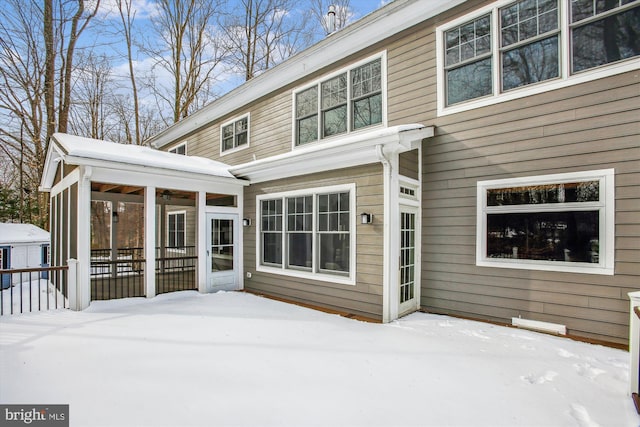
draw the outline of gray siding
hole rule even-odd
[[[423,144],[423,194],[422,305],[426,310],[504,322],[516,317],[566,324],[569,334],[625,344],[628,339],[629,306],[627,293],[640,288],[640,121],[640,74],[636,71],[444,117],[436,117],[435,42],[434,27],[424,24],[391,46],[389,52],[389,125],[418,122],[436,125],[436,136]],[[476,183],[482,180],[601,169],[616,168],[616,202],[615,276],[475,267],[476,211]]]
[[[244,248],[245,272],[252,272],[252,279],[245,279],[245,289],[252,291],[374,319],[382,320],[382,307],[383,221],[383,185],[382,166],[375,164],[365,166],[252,185],[245,189],[245,217],[254,218],[252,225],[244,228]],[[374,214],[375,220],[373,225],[356,224],[356,248],[357,258],[355,286],[302,279],[256,271],[256,224],[257,220],[256,195],[351,183],[356,183],[356,213],[366,211]]]

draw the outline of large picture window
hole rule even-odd
[[[355,214],[354,185],[348,185],[282,193],[258,197],[260,225],[258,232],[260,241],[257,267],[259,270],[324,280],[352,283],[354,275],[353,266],[355,244],[354,240]]]
[[[321,80],[311,86],[294,93],[295,145],[299,146],[325,138],[346,133],[378,124],[383,123],[383,62],[380,56]]]
[[[523,0],[513,1],[501,0],[468,16],[456,20],[438,29],[438,108],[440,113],[460,111],[563,86],[633,69],[633,64],[624,65],[623,61],[640,57],[640,0]],[[612,65],[602,73],[601,66]]]
[[[604,274],[613,274],[613,181],[614,177],[612,170],[566,174],[508,180],[478,182],[478,217],[477,264],[486,266],[539,269]]]

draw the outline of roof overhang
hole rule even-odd
[[[342,60],[365,50],[373,45],[438,15],[462,3],[467,0],[395,0],[348,26],[334,33],[312,46],[248,81],[191,115],[149,139],[150,145],[157,148],[176,142],[203,127],[279,89],[296,82],[334,62]]]
[[[236,179],[229,171],[229,166],[223,163],[200,157],[186,156],[155,150],[149,147],[119,144],[111,142],[79,137],[71,135],[57,133],[52,136],[47,153],[40,187],[40,191],[50,192],[54,184],[58,165],[62,160],[65,164],[98,168],[108,171],[115,177],[124,172],[132,172],[161,177],[166,176],[177,177],[207,182],[243,185],[249,185],[244,181]]]
[[[380,148],[385,155],[410,151],[419,147],[423,140],[434,136],[434,127],[417,124],[412,124],[372,130],[325,142],[315,143],[296,148],[286,153],[230,167],[230,171],[237,177],[247,179],[252,183],[262,182],[272,180],[374,163],[381,161],[379,152]]]

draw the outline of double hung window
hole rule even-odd
[[[167,243],[169,249],[184,249],[185,245],[186,229],[186,212],[183,211],[179,212],[172,212],[167,214],[167,220],[168,218],[167,227],[168,232]]]
[[[244,116],[244,117],[234,120],[221,126],[221,151],[223,152],[246,146],[249,144],[249,116]]]
[[[383,79],[382,58],[378,57],[334,75],[295,93],[294,97],[295,105],[294,111],[295,123],[295,145],[303,145],[321,139],[354,131],[383,122]]]
[[[450,25],[438,30],[440,109],[479,100],[474,104],[482,105],[529,94],[517,89],[530,88],[539,83],[546,82],[559,86],[594,78],[584,72],[631,58],[640,56],[640,0],[527,0],[511,1],[501,0],[469,16],[455,21]],[[609,68],[609,73],[626,71],[622,68],[618,71]]]
[[[613,264],[613,170],[605,170],[583,173],[574,173],[507,180],[485,181],[478,183],[478,220],[477,265],[513,268],[523,268],[603,274],[612,274]]]
[[[258,269],[285,274],[317,278],[324,276],[333,278],[340,277],[351,280],[354,241],[353,186],[336,186],[307,191],[290,192],[258,197],[260,225],[259,230],[259,260]]]

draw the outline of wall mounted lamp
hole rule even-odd
[[[166,190],[165,189],[162,193],[162,199],[166,201],[171,200],[171,195],[170,191]]]
[[[373,219],[373,214],[363,212],[362,214],[361,212],[361,223],[364,224],[368,224],[372,223]]]
[[[251,226],[251,222],[252,223],[250,218],[243,218],[242,222],[244,227]]]
[[[119,221],[119,216],[117,211],[113,211],[112,214],[112,222],[114,223],[118,223]]]

